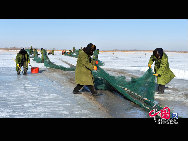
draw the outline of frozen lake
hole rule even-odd
[[[188,53],[187,53],[165,52],[168,56],[169,66],[176,76],[171,82],[166,85],[165,94],[155,94],[155,100],[161,103],[162,105],[167,106],[177,113],[183,117],[188,117],[188,62]],[[152,54],[152,52],[146,52],[142,51],[144,52],[100,52],[99,56],[99,60],[104,61],[105,65],[101,67],[111,74],[114,75],[125,75],[128,82],[132,76],[142,76],[144,73],[148,68],[148,64],[150,57]],[[74,58],[67,56],[63,56],[60,51],[56,51],[54,56],[50,55],[49,56],[50,60],[52,60],[55,64],[56,60],[64,60],[74,65],[76,65],[76,58]],[[154,68],[154,64],[153,63],[152,68],[153,69]]]
[[[17,76],[15,68],[15,64],[14,60],[16,56],[17,51],[9,51],[9,52],[0,50],[0,117],[12,117],[16,118],[33,117],[47,117],[52,118],[61,117],[65,118],[74,117],[84,118],[91,117],[91,118],[96,117],[104,118],[113,117],[129,117],[139,118],[148,117],[147,113],[136,105],[116,95],[106,92],[103,96],[93,99],[86,93],[82,95],[73,95],[72,91],[75,86],[74,81],[74,72],[64,72],[59,70],[49,69],[46,68],[43,63],[37,63],[31,59],[31,65],[40,68],[40,73],[36,74],[31,74],[29,67],[28,76],[21,75]],[[164,94],[155,94],[155,100],[168,107],[179,114],[179,116],[188,118],[188,75],[187,77],[188,68],[187,64],[188,58],[188,54],[184,53],[177,53],[167,52],[171,69],[177,77],[168,84]],[[106,64],[102,67],[108,72],[117,75],[125,75],[128,81],[131,76],[141,76],[148,68],[147,66],[151,53],[147,52],[113,52],[101,52],[98,58]],[[77,58],[61,55],[61,51],[55,51],[55,55],[48,55],[51,61],[58,65],[69,67],[65,62],[76,65]]]

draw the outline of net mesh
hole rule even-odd
[[[144,75],[138,78],[131,78],[131,81],[126,81],[126,77],[124,76],[113,76],[108,73],[98,66],[98,70],[95,72],[93,72],[95,83],[95,85],[96,89],[101,90],[107,90],[114,91],[114,90],[118,92],[126,98],[140,106],[144,108],[145,110],[150,111],[155,107],[157,110],[161,110],[163,108],[158,104],[156,104],[154,100],[155,88],[155,78],[153,75],[152,69],[150,68],[146,71]]]
[[[117,89],[118,90],[123,90],[124,92],[128,91],[133,92],[138,95],[151,101],[154,101],[155,85],[155,78],[153,75],[152,69],[149,68],[145,73],[144,75],[138,78],[131,78],[131,81],[126,81],[126,77],[124,76],[113,76],[108,73],[98,66],[98,70],[95,72],[93,72],[93,73],[95,80],[95,87],[100,90],[108,90],[111,86]]]
[[[36,56],[35,55],[33,60],[37,62],[38,63],[42,63],[42,59],[40,57]]]

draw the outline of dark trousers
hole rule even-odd
[[[27,70],[28,70],[26,62],[23,62],[19,64],[19,69],[18,67],[17,74],[19,75],[21,70],[20,70],[23,65],[23,70],[24,68],[23,73],[24,75],[27,74]]]
[[[158,87],[158,92],[160,93],[164,93],[165,85],[163,85],[159,84]]]
[[[96,94],[96,91],[93,85],[85,85],[88,87],[92,94]],[[76,92],[78,92],[84,85],[77,84],[77,85],[74,89],[73,91]]]

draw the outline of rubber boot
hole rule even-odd
[[[83,93],[79,91],[83,86],[84,85],[76,84],[78,85],[74,88],[73,93],[74,94],[81,94]]]
[[[74,91],[73,89],[73,94],[82,94],[82,92],[78,91]]]
[[[164,94],[165,85],[161,85],[161,93]]]
[[[97,92],[94,87],[93,85],[88,85],[88,87],[90,90],[93,96],[96,96],[103,95],[98,93]]]
[[[159,87],[159,90],[157,94],[164,94],[165,85],[163,85],[159,84],[158,89]]]
[[[27,69],[25,67],[24,70],[23,75],[26,75],[27,73]]]

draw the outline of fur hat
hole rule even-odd
[[[91,43],[90,43],[86,46],[88,47],[84,47],[83,50],[88,56],[92,56],[93,55],[93,51],[97,50],[96,49],[96,46]]]

